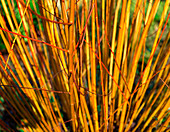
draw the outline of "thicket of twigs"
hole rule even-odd
[[[163,5],[161,0],[103,0],[99,1],[95,0],[25,0],[1,0],[0,26],[1,48],[4,44],[5,49],[0,51],[0,102],[1,106],[0,130],[9,132],[14,131],[34,132],[67,131],[89,131],[93,132],[102,131],[117,131],[122,132],[133,131],[163,131],[168,130],[170,118],[170,90],[169,86],[170,78],[170,63],[169,59],[170,51],[169,8],[170,0],[164,1],[162,12],[158,10],[159,5]],[[158,11],[161,16],[157,24],[157,31],[151,32],[151,27]],[[148,43],[150,47],[148,52]],[[151,41],[148,40],[152,37]]]

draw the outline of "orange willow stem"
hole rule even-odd
[[[98,114],[97,105],[97,101],[96,94],[94,94],[93,96],[92,94],[91,101],[91,105],[93,109],[92,115],[93,113],[93,119],[94,123],[95,131],[97,131],[99,126],[98,121]],[[95,53],[93,52],[91,52],[91,66],[92,82],[92,91],[96,93],[96,68]],[[92,28],[91,26],[92,30],[92,50],[95,51],[95,10],[92,10]],[[95,0],[92,0],[92,5],[96,4],[95,3]],[[96,6],[95,7],[96,9]]]
[[[100,41],[100,36],[99,27],[100,29],[98,19],[97,4],[97,0],[95,0],[96,7],[95,10],[96,15],[95,13],[96,19],[97,33],[97,39],[98,47],[99,57],[100,71],[101,80],[102,94],[103,95],[102,98],[103,107],[102,110],[103,108],[103,113],[101,114],[101,118],[104,118],[105,126],[105,131],[107,131],[107,123],[108,109],[107,96],[108,98],[107,93],[107,89],[106,92],[104,88],[103,77],[103,70],[101,62],[102,60],[101,54]]]
[[[73,52],[73,48],[74,40],[73,35],[74,37],[74,16],[75,8],[75,4],[74,0],[71,0],[70,3],[70,23],[73,23],[71,26],[70,24],[69,31],[69,42],[68,40],[69,46],[69,70],[70,76],[71,76],[69,80],[70,96],[71,111],[72,125],[73,131],[77,130],[76,129],[76,125],[75,121],[76,117],[75,118],[74,103],[74,97],[73,88],[74,90],[73,81],[73,57],[72,58]]]

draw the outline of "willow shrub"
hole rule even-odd
[[[111,132],[115,130],[121,132],[134,131],[152,131],[156,130],[160,132],[168,129],[170,117],[170,90],[169,86],[170,76],[170,64],[169,60],[170,50],[169,40],[170,36],[169,19],[170,16],[169,9],[170,0],[163,1],[157,0],[122,0],[81,0],[77,1],[73,0],[9,0],[1,0],[0,27],[1,45],[5,45],[7,51],[0,54],[0,82],[1,110],[0,129],[4,131],[45,132],[56,131],[54,132],[65,131],[109,131]],[[159,16],[157,12],[161,15],[157,23],[154,22],[155,16]],[[153,23],[155,23],[154,30],[150,28]],[[163,10],[158,10],[160,4]]]

